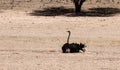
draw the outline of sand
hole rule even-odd
[[[0,15],[0,70],[119,70],[120,68],[120,18],[120,14],[116,14],[115,16],[103,17],[95,17],[85,16],[81,17],[81,16],[77,17],[57,16],[33,16],[29,15],[30,11],[25,11],[5,10],[1,10]],[[87,50],[85,53],[79,52],[81,53],[69,53],[63,54],[61,50],[62,45],[65,43],[68,35],[67,30],[69,30],[72,32],[70,40],[71,44],[73,42],[81,43],[80,42],[87,44]]]

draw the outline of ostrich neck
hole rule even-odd
[[[67,43],[69,43],[70,35],[71,34],[70,31],[67,39]]]

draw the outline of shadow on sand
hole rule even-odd
[[[4,12],[0,10],[0,13],[2,13]]]
[[[89,11],[82,11],[82,12],[78,14],[74,14],[74,9],[72,8],[58,7],[52,7],[50,8],[46,8],[42,10],[35,10],[31,13],[29,13],[30,15],[35,16],[67,16],[71,17],[80,16],[85,16],[98,17],[105,17],[114,16],[115,14],[119,14],[120,13],[120,9],[116,8],[90,8]]]

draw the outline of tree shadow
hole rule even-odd
[[[90,8],[89,11],[83,11],[81,15],[82,16],[92,16],[90,17],[94,16],[92,17],[98,17],[96,16],[101,17],[106,17],[113,16],[117,14],[120,14],[120,9],[116,8],[111,8],[107,7],[109,8]]]
[[[35,10],[31,13],[30,14],[30,15],[35,16],[60,16],[65,15],[69,13],[73,13],[74,11],[75,10],[71,8],[59,7],[49,7],[51,8],[46,8],[42,10]]]
[[[42,10],[35,10],[31,13],[29,13],[30,15],[35,16],[66,16],[70,17],[83,16],[99,17],[106,17],[113,16],[117,14],[120,14],[120,9],[116,8],[91,8],[87,11],[82,11],[81,13],[77,14],[74,13],[74,9],[72,8],[58,7],[52,7],[50,8],[46,8]]]
[[[0,10],[0,13],[2,13],[4,12]]]

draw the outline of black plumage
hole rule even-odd
[[[84,52],[85,52],[85,49],[86,45],[82,43],[78,44],[79,43],[69,43],[70,36],[71,32],[70,31],[66,31],[69,33],[67,40],[67,44],[66,42],[62,47],[62,52],[65,53],[70,53],[68,52],[72,53],[76,53],[80,51],[80,50]]]

